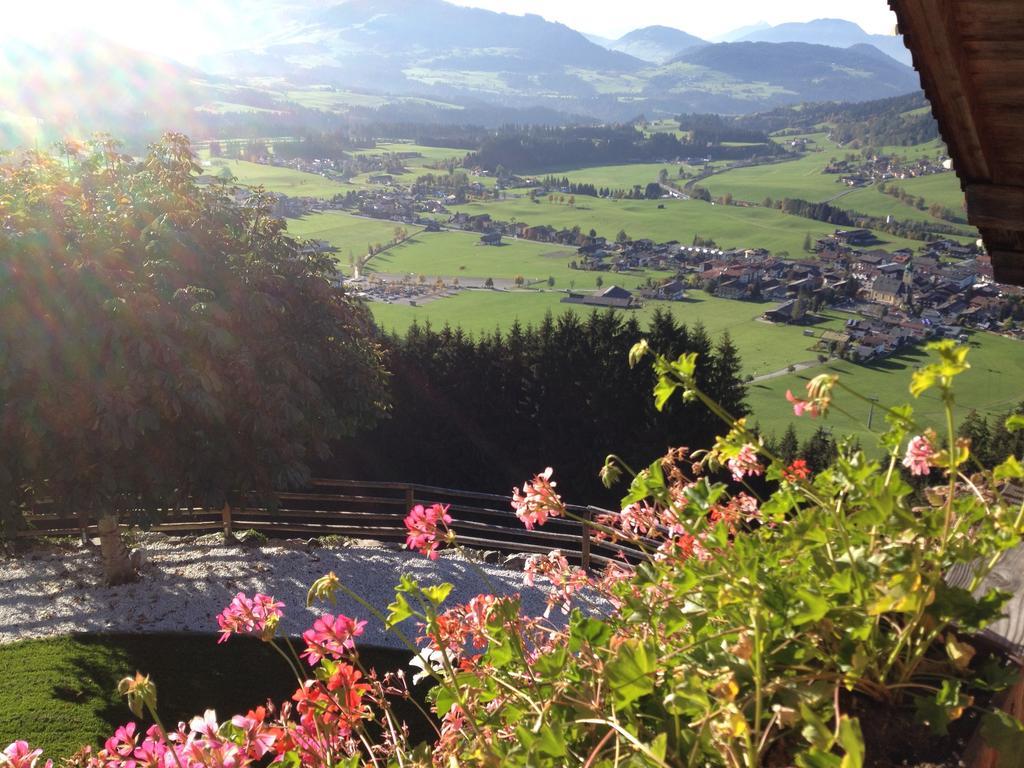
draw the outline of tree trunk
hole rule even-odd
[[[110,585],[118,585],[136,581],[137,574],[126,547],[120,535],[118,524],[118,519],[116,515],[108,515],[99,518],[98,525],[105,580]]]

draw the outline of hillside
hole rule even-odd
[[[796,94],[804,101],[828,101],[840,93],[847,101],[862,101],[876,99],[889,95],[894,96],[918,90],[919,82],[915,71],[891,59],[862,51],[801,43],[763,43],[741,42],[716,44],[685,53],[676,58],[675,62],[702,66],[741,81],[766,83]]]
[[[913,71],[873,50],[744,42],[715,47],[680,30],[658,26],[639,29],[610,44],[611,50],[565,25],[549,22],[536,15],[518,16],[453,5],[441,0],[353,0],[342,5],[301,14],[301,29],[268,46],[218,56],[205,61],[212,71],[237,77],[273,77],[303,88],[328,85],[336,89],[362,89],[388,97],[410,96],[460,107],[470,101],[517,108],[543,108],[605,121],[627,121],[639,114],[670,115],[685,111],[750,113],[782,105],[833,98],[837,92],[852,100],[876,99],[917,90],[918,83]],[[440,121],[452,121],[457,113],[435,115]]]
[[[755,29],[737,38],[736,41],[781,43],[797,42],[845,48],[857,45],[872,45],[887,55],[908,66],[912,64],[910,54],[902,42],[902,38],[894,35],[873,35],[866,32],[858,25],[841,19],[820,19],[804,23],[787,23],[767,28]]]
[[[686,50],[708,45],[707,41],[678,29],[655,25],[635,30],[606,46],[612,49],[632,56],[645,61],[656,63],[664,63]]]

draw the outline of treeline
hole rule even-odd
[[[541,180],[542,185],[548,189],[554,189],[564,194],[617,199],[657,199],[661,197],[664,191],[658,182],[650,182],[644,186],[636,185],[630,188],[624,188],[598,187],[592,184],[584,183],[571,183],[567,177],[560,179],[554,176],[548,176]]]
[[[381,480],[410,481],[449,487],[503,493],[550,465],[554,467],[560,490],[572,502],[614,504],[623,489],[610,493],[601,486],[597,474],[607,454],[615,452],[635,466],[644,465],[671,446],[708,447],[723,427],[702,405],[673,401],[659,414],[652,404],[653,373],[647,364],[630,370],[626,360],[630,347],[641,338],[647,338],[652,347],[674,358],[685,352],[699,353],[698,382],[733,414],[746,414],[738,353],[727,335],[714,342],[701,325],[680,325],[669,313],[657,311],[645,329],[635,319],[609,312],[583,318],[573,313],[547,318],[535,328],[513,325],[509,331],[472,337],[459,330],[413,325],[403,337],[391,336],[385,342],[393,405],[390,418],[346,445],[325,472]]]
[[[938,126],[929,112],[912,115],[905,114],[930,106],[922,92],[862,103],[824,102],[782,107],[766,112],[723,119],[737,129],[765,132],[769,134],[784,131],[791,133],[810,133],[818,131],[821,123],[833,125],[833,138],[840,143],[856,142],[864,146],[905,146],[927,142],[939,138]]]
[[[989,417],[984,417],[972,410],[959,426],[959,436],[971,439],[971,455],[986,468],[993,468],[1003,462],[1009,456],[1020,456],[1024,451],[1024,431],[1011,432],[1006,426],[1006,420],[1013,414],[1024,414],[1024,400],[1011,411]]]
[[[680,130],[691,134],[691,141],[695,144],[720,144],[726,142],[751,143],[760,143],[767,144],[770,140],[766,132],[755,127],[747,127],[737,124],[733,119],[716,114],[682,114],[677,117]]]
[[[649,136],[632,125],[616,126],[575,126],[563,128],[536,127],[504,129],[486,138],[478,151],[466,157],[466,166],[475,165],[494,171],[499,165],[521,172],[537,169],[573,166],[658,162],[679,158],[747,159],[755,155],[772,155],[784,152],[782,148],[773,143],[749,147],[710,146],[681,140],[672,134],[658,133]]]
[[[785,213],[828,223],[841,227],[850,227],[865,228],[883,232],[906,239],[925,241],[934,239],[937,234],[960,236],[964,234],[962,228],[937,221],[933,223],[914,221],[894,221],[890,222],[883,218],[870,216],[837,208],[827,203],[813,203],[805,200],[785,198],[770,205],[771,201],[766,198],[764,205],[781,209]]]

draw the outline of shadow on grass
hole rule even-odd
[[[279,705],[290,699],[299,684],[290,668],[269,645],[248,637],[232,637],[227,643],[217,644],[217,635],[195,634],[158,634],[146,635],[109,634],[74,636],[71,652],[64,661],[71,674],[51,689],[52,698],[78,704],[89,703],[98,717],[110,726],[110,734],[120,725],[134,719],[123,698],[116,695],[118,681],[138,671],[151,677],[157,687],[159,713],[168,729],[212,708],[222,720],[269,702]],[[360,646],[360,661],[367,670],[374,669],[382,676],[387,672],[408,668],[409,652]],[[409,724],[411,741],[433,740],[433,730],[413,704],[406,701],[392,700],[397,716]],[[413,693],[424,707],[425,695],[430,686],[422,683]],[[297,653],[302,651],[302,642],[292,640]],[[303,663],[302,674],[311,676],[311,669]]]

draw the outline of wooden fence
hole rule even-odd
[[[333,535],[389,542],[405,542],[404,518],[414,504],[448,503],[458,541],[468,548],[508,553],[545,554],[556,548],[587,568],[605,565],[615,559],[635,559],[638,550],[602,539],[591,525],[568,519],[550,519],[541,530],[528,531],[514,515],[507,496],[405,483],[348,480],[316,479],[306,491],[278,493],[278,508],[250,506],[217,510],[189,508],[167,510],[150,530],[171,534],[198,534],[222,531],[227,536],[245,530],[257,530],[271,537],[309,537]],[[26,518],[27,526],[17,534],[22,537],[61,536],[96,536],[96,519],[86,519],[42,504]],[[597,508],[569,505],[570,512],[587,522],[608,511]]]

